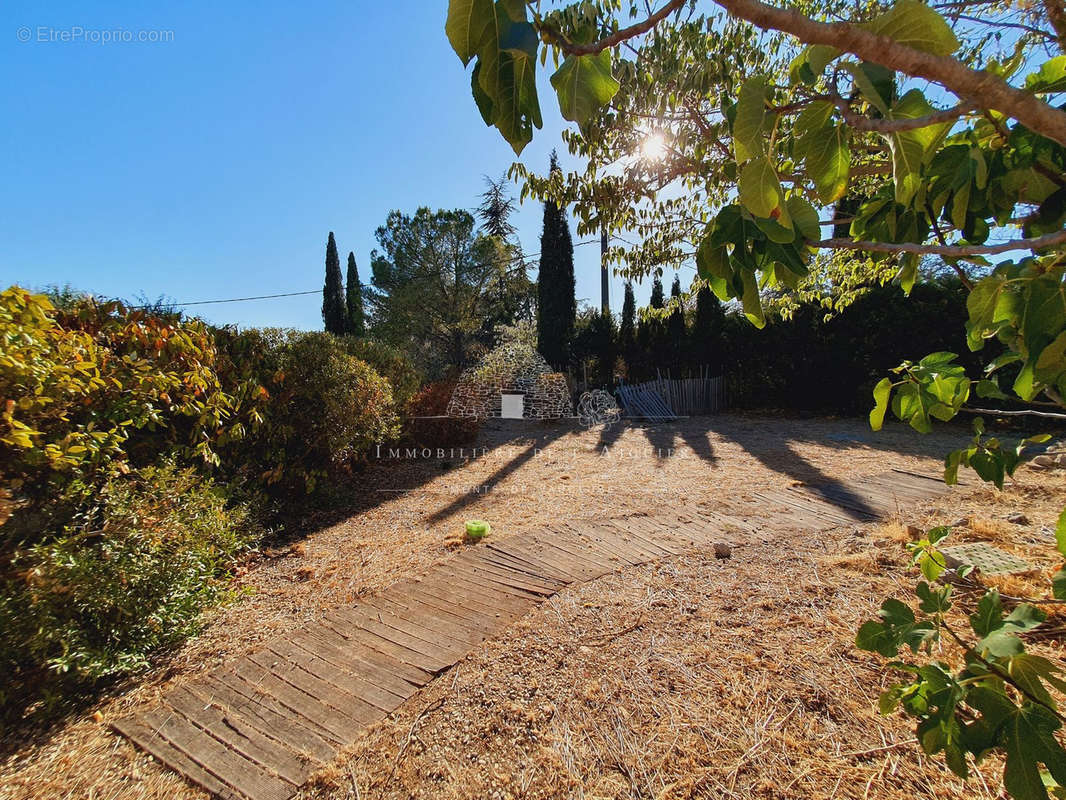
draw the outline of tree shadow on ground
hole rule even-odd
[[[627,429],[641,429],[657,460],[657,465],[661,467],[671,458],[678,456],[681,444],[687,445],[700,460],[712,465],[718,462],[711,441],[711,428],[685,425],[678,422],[656,421],[638,421],[634,419],[623,419],[622,421],[601,431],[597,449],[613,447]]]
[[[730,416],[719,418],[708,418],[710,431],[738,445],[768,469],[805,484],[807,490],[817,495],[825,502],[845,510],[856,509],[876,517],[877,512],[839,476],[830,475],[795,450],[795,443],[806,442],[836,450],[851,450],[859,446],[896,454],[942,458],[951,446],[945,444],[944,437],[923,437],[913,430],[904,440],[896,430],[889,435],[880,436],[871,432],[848,434],[832,431],[820,434],[813,432],[803,435],[788,432],[768,445],[765,434],[759,432],[760,417],[756,416]],[[952,435],[952,429],[945,429],[944,434]],[[779,415],[772,421],[781,422]]]
[[[496,447],[505,444],[513,446],[520,441],[523,445],[520,451],[506,463],[498,468],[480,484],[489,491],[514,473],[534,458],[542,450],[553,442],[575,430],[574,425],[563,422],[537,423],[515,420],[516,424],[508,426],[515,430],[515,437],[507,437],[501,442],[495,442]],[[441,522],[464,509],[478,500],[482,495],[472,492],[464,492],[456,497],[453,501],[426,517],[426,524],[435,524]],[[537,426],[531,431],[530,424]]]

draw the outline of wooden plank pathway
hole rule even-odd
[[[488,540],[433,568],[422,577],[398,582],[377,595],[326,613],[316,624],[276,640],[232,664],[170,690],[159,707],[116,721],[113,728],[189,781],[226,800],[288,800],[318,767],[352,743],[368,725],[380,720],[484,640],[495,635],[562,588],[626,567],[646,563],[720,540],[736,540],[735,530],[751,534],[784,527],[825,529],[888,516],[906,506],[948,490],[938,479],[896,470],[848,482],[754,492],[759,503],[746,520],[712,512],[672,511],[593,522],[562,523],[497,541]]]

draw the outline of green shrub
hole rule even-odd
[[[257,421],[258,387],[243,383],[225,385],[219,373],[220,356],[211,330],[200,321],[128,309],[118,302],[98,303],[88,299],[57,310],[47,298],[13,286],[0,294],[0,525],[19,509],[31,520],[19,532],[5,531],[10,536],[33,536],[65,521],[65,516],[112,476],[155,462],[161,454],[170,453],[188,463],[218,465],[218,448],[245,435],[248,424]]]
[[[253,531],[244,507],[228,507],[223,490],[191,469],[168,464],[148,467],[106,481],[94,500],[60,534],[16,552],[0,590],[0,662],[10,674],[31,674],[42,668],[83,678],[95,678],[132,671],[145,666],[152,651],[178,641],[195,631],[202,611],[220,600],[227,590],[225,578],[237,555],[250,543]]]
[[[375,340],[366,338],[345,337],[340,340],[348,353],[366,362],[389,381],[392,388],[393,398],[398,408],[403,408],[411,397],[419,390],[422,384],[422,376],[405,353],[397,348]]]
[[[262,409],[264,423],[251,438],[233,442],[224,458],[251,479],[270,488],[276,494],[314,490],[327,475],[345,467],[377,443],[394,438],[398,433],[398,421],[390,383],[363,361],[349,354],[344,340],[331,334],[266,329],[242,332],[227,343],[231,353],[254,354],[257,380],[263,385],[268,396]]]

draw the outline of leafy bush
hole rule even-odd
[[[178,641],[196,630],[200,613],[224,596],[226,573],[253,536],[245,507],[228,508],[224,491],[194,470],[167,464],[147,467],[107,481],[89,506],[56,536],[16,552],[0,588],[0,665],[11,674],[32,674],[41,668],[95,679],[144,667],[152,650]]]
[[[393,398],[398,408],[402,408],[419,389],[422,383],[422,377],[408,356],[399,348],[368,338],[345,337],[340,340],[347,352],[351,355],[366,362],[389,381],[392,388]]]
[[[253,437],[234,442],[224,457],[238,471],[276,492],[313,491],[323,478],[365,453],[372,445],[395,437],[398,433],[398,422],[390,383],[366,363],[349,354],[344,340],[330,334],[264,329],[234,335],[226,341],[233,361],[250,364],[267,397],[262,412],[264,423]]]
[[[982,589],[980,599],[960,626],[957,613],[948,616],[957,602],[951,582],[938,582],[946,572],[945,556],[937,549],[951,529],[939,526],[908,546],[924,579],[917,583],[918,613],[896,597],[883,601],[877,620],[866,621],[857,632],[856,646],[891,659],[887,666],[903,675],[905,681],[892,685],[880,696],[879,707],[884,715],[900,710],[917,720],[916,734],[921,747],[928,755],[942,754],[949,768],[963,779],[969,776],[971,762],[978,763],[995,750],[1005,755],[1004,788],[1016,800],[1047,800],[1049,787],[1055,797],[1063,797],[1066,784],[1066,754],[1056,737],[1064,719],[1049,689],[1066,691],[1060,666],[1041,656],[1026,652],[1020,636],[1040,626],[1048,616],[1033,604],[1015,601],[1008,614],[997,590],[984,587],[974,576],[973,567],[961,566],[952,578],[967,588]],[[941,639],[952,641],[962,650],[962,666],[943,661]],[[1060,518],[1056,534],[1059,552],[1066,558],[1066,512]],[[1060,600],[1066,583],[1066,570],[1056,574],[1055,597]]]
[[[211,330],[201,322],[128,309],[118,302],[98,303],[86,299],[60,311],[46,298],[13,286],[0,294],[0,498],[0,525],[17,509],[25,509],[33,522],[22,527],[31,534],[58,511],[69,512],[112,476],[155,461],[161,453],[170,453],[190,463],[219,464],[218,448],[245,435],[247,423],[257,421],[255,387],[246,384],[225,386],[216,369],[220,358]]]
[[[456,385],[456,380],[442,380],[427,384],[410,399],[405,408],[404,440],[421,447],[446,447],[459,446],[473,441],[480,427],[478,419],[466,417],[446,417],[446,411]]]

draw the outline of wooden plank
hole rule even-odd
[[[246,658],[239,661],[234,665],[234,676],[242,680],[254,690],[270,695],[289,710],[332,734],[342,745],[350,742],[366,726],[322,700],[295,686],[290,682]]]
[[[477,551],[469,551],[462,556],[445,563],[456,566],[469,566],[489,570],[501,578],[506,578],[509,584],[518,588],[522,588],[533,594],[551,594],[557,591],[564,583],[555,579],[534,576],[525,572],[495,563],[491,558]]]
[[[407,608],[411,618],[417,620],[420,615],[434,614],[449,621],[456,628],[468,631],[470,635],[475,636],[475,643],[479,643],[496,632],[496,627],[488,625],[482,620],[473,619],[454,599],[448,600],[423,592],[415,581],[402,585],[402,592],[397,592],[390,597],[394,602]]]
[[[310,761],[259,730],[255,726],[224,708],[221,704],[214,703],[180,685],[166,694],[166,703],[190,722],[242,756],[257,763],[268,773],[272,773],[296,786],[302,784],[312,772],[312,765]]]
[[[330,625],[328,620],[322,619],[318,625],[310,627],[305,631],[322,642],[343,650],[349,658],[372,665],[377,670],[377,674],[384,673],[419,688],[430,682],[434,678],[434,673],[398,660],[376,650],[369,649],[349,632],[344,634]]]
[[[874,519],[881,515],[882,509],[879,508],[867,498],[849,489],[841,489],[829,486],[811,486],[805,485],[791,490],[839,507],[849,508],[863,515],[868,519]]]
[[[554,536],[553,540],[556,547],[567,551],[574,555],[584,558],[607,572],[613,572],[627,565],[618,554],[604,550],[597,543],[577,537],[573,530],[568,529],[565,524],[556,524],[547,528],[547,533]]]
[[[308,694],[339,714],[363,726],[371,724],[383,716],[380,710],[368,702],[316,676],[301,663],[292,661],[269,650],[261,650],[248,656],[249,660],[296,688]]]
[[[460,578],[473,587],[481,587],[488,591],[508,595],[514,598],[513,603],[521,603],[523,608],[527,608],[530,604],[537,604],[563,587],[549,588],[542,585],[529,583],[522,577],[523,573],[518,573],[485,561],[473,561],[465,560],[442,565],[440,574],[454,576]]]
[[[602,554],[597,550],[584,546],[574,541],[571,536],[564,532],[549,531],[537,535],[538,540],[566,553],[577,563],[583,562],[596,571],[595,577],[617,570],[621,565],[617,559],[610,558]]]
[[[421,653],[441,663],[453,663],[461,654],[449,648],[417,637],[398,629],[382,624],[364,611],[350,607],[341,607],[330,613],[336,618],[346,620],[374,634],[414,651]]]
[[[391,658],[418,668],[433,676],[451,666],[454,661],[430,657],[418,651],[413,650],[381,637],[367,630],[353,626],[348,628],[349,633],[352,639],[369,648]],[[337,624],[343,624],[339,620]]]
[[[529,538],[531,545],[539,556],[547,560],[551,560],[562,565],[569,571],[578,575],[581,581],[593,580],[611,570],[583,556],[576,556],[568,550],[559,547],[556,543],[558,536],[549,537],[538,534],[531,534]]]
[[[645,518],[647,523],[688,546],[706,544],[714,532],[697,523],[695,518],[682,516],[676,513],[660,512]]]
[[[667,557],[679,554],[681,550],[677,547],[668,543],[662,539],[657,540],[652,538],[644,531],[631,524],[630,520],[634,517],[628,517],[620,520],[608,520],[601,524],[617,529],[625,536],[630,537],[632,543],[641,547],[659,558]]]
[[[479,581],[483,579],[482,573],[490,570],[493,577],[508,576],[505,581],[496,580],[494,584],[495,591],[504,591],[508,594],[514,594],[524,601],[531,598],[536,602],[542,601],[546,591],[558,591],[576,579],[568,576],[565,580],[561,574],[557,577],[543,576],[544,571],[537,568],[543,574],[539,577],[534,576],[530,570],[519,570],[507,566],[498,559],[498,553],[494,550],[491,555],[474,559],[453,560],[441,565],[447,567],[461,567],[464,573],[469,574],[472,566],[482,567],[479,573]],[[525,552],[524,558],[535,559],[531,549],[520,550]],[[523,582],[523,586],[516,586],[516,582]]]
[[[192,685],[191,689],[199,696],[222,707],[227,715],[234,715],[248,722],[267,734],[285,742],[287,746],[299,754],[315,762],[324,763],[333,759],[337,752],[335,745],[339,744],[330,734],[320,733],[305,726],[284,707],[272,700],[267,701],[262,696],[257,699],[252,699],[213,677],[208,676]]]
[[[334,662],[302,648],[291,642],[279,639],[267,644],[270,650],[280,656],[300,664],[301,667],[321,679],[387,713],[393,710],[407,699],[408,695],[402,695],[391,692],[380,687],[347,668],[337,666]]]
[[[141,719],[158,735],[180,750],[190,759],[241,795],[252,800],[286,800],[294,794],[297,787],[291,783],[264,771],[259,765],[230,749],[172,710],[153,710],[142,713]]]
[[[656,560],[671,553],[660,547],[653,544],[642,536],[621,526],[613,526],[606,522],[595,522],[589,526],[605,537],[618,537],[627,547],[646,561]]]
[[[546,565],[535,563],[527,556],[523,557],[511,552],[505,552],[486,545],[481,554],[483,558],[494,564],[512,569],[549,582],[561,587],[569,584],[573,579],[569,576],[564,574],[558,570]]]
[[[416,602],[417,608],[413,609],[396,601],[395,597],[379,596],[364,599],[363,603],[373,608],[379,608],[388,612],[399,618],[413,622],[418,625],[431,628],[440,632],[453,640],[464,644],[468,651],[485,639],[484,633],[455,624],[453,616]]]
[[[411,598],[440,609],[448,609],[467,626],[481,631],[488,637],[493,636],[506,626],[508,621],[484,614],[479,610],[462,605],[460,596],[439,597],[416,585],[407,588],[407,592]]]
[[[671,526],[658,521],[652,517],[644,516],[642,517],[632,517],[630,524],[636,529],[643,532],[646,536],[656,541],[661,540],[666,540],[679,549],[679,552],[691,546],[693,542],[691,538],[680,536],[676,526]]]
[[[505,587],[469,577],[462,572],[442,567],[424,578],[418,585],[423,590],[442,597],[440,590],[447,592],[446,599],[451,599],[452,595],[461,595],[463,605],[497,617],[506,625],[523,616],[536,606],[539,598],[529,595],[524,597],[508,592]]]
[[[918,500],[923,500],[943,495],[950,491],[950,487],[941,480],[915,477],[905,473],[893,472],[887,472],[863,477],[862,483],[873,483],[899,490],[907,490],[911,496]]]
[[[450,562],[447,568],[470,576],[473,580],[486,582],[490,585],[498,585],[506,588],[510,593],[520,597],[542,598],[552,595],[561,587],[540,583],[531,578],[527,578],[521,573],[503,568],[483,560],[465,559]]]
[[[603,549],[615,552],[631,565],[639,565],[659,557],[659,553],[654,553],[632,541],[632,537],[625,534],[620,530],[611,528],[592,522],[570,523],[569,525],[578,535],[588,537]]]
[[[521,540],[517,537],[513,537],[503,543],[488,543],[487,548],[495,552],[526,564],[537,574],[558,582],[564,586],[577,580],[576,576],[572,575],[556,565],[548,563],[538,558],[527,549],[522,546]]]
[[[949,490],[946,484],[943,484],[942,475],[928,475],[902,469],[894,468],[889,471],[900,474],[905,479],[916,479],[944,486],[945,490]],[[963,479],[959,481],[958,485],[965,486],[970,482]]]
[[[568,538],[568,544],[586,549],[593,553],[598,557],[613,565],[613,569],[617,570],[640,562],[633,559],[632,552],[619,546],[614,546],[606,541],[602,536],[597,536],[587,524],[581,523],[553,523],[548,529]]]
[[[424,619],[420,621],[407,616],[398,614],[389,608],[364,602],[355,606],[355,610],[370,616],[380,624],[399,630],[423,640],[436,644],[455,656],[461,657],[469,652],[470,646],[468,641],[455,638],[448,632]]]
[[[209,792],[221,800],[248,800],[240,795],[163,737],[157,734],[149,723],[145,721],[143,713],[114,721],[110,726],[142,750],[148,753],[190,782]]]
[[[772,505],[785,508],[789,514],[802,514],[813,520],[815,524],[838,525],[851,525],[863,521],[860,516],[847,513],[830,504],[816,500],[807,494],[789,490],[768,490],[764,492],[756,492],[754,496]]]
[[[310,635],[305,632],[298,632],[289,640],[292,644],[334,665],[339,669],[345,669],[389,693],[404,698],[410,697],[418,687],[405,679],[379,664],[360,656],[366,653],[357,654],[350,650],[346,650],[323,638]]]
[[[528,534],[520,538],[513,537],[505,542],[496,544],[497,546],[504,547],[510,552],[535,563],[546,565],[560,573],[560,579],[564,576],[568,578],[568,583],[578,582],[584,579],[581,572],[565,565],[547,555],[543,545],[538,544],[533,535]]]
[[[454,609],[467,621],[477,620],[483,623],[483,629],[492,634],[506,627],[529,611],[534,606],[530,604],[518,610],[492,604],[488,599],[478,597],[469,591],[458,588],[462,577],[453,575],[444,575],[433,581],[423,581],[418,583],[418,590],[422,595],[431,597],[435,601]]]

